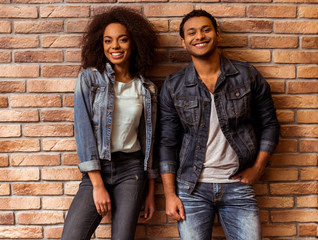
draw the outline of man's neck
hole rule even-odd
[[[220,57],[217,50],[213,54],[206,58],[197,58],[192,56],[192,60],[195,68],[200,78],[204,84],[205,84],[209,91],[213,93],[216,84],[220,69]]]

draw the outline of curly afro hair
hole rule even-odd
[[[86,32],[83,37],[82,56],[82,68],[96,67],[101,73],[105,71],[107,62],[111,63],[105,56],[103,46],[103,34],[106,27],[112,23],[118,23],[125,26],[132,40],[134,47],[131,54],[130,61],[130,74],[134,77],[140,74],[142,75],[153,65],[155,56],[155,48],[157,45],[157,37],[153,25],[137,12],[131,9],[122,7],[115,7],[105,12],[95,16],[89,25]]]

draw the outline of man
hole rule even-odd
[[[166,212],[172,218],[178,221],[178,229],[182,240],[211,240],[214,218],[217,212],[227,239],[254,240],[261,240],[261,227],[258,208],[252,185],[262,174],[266,165],[278,142],[279,128],[269,86],[256,69],[249,64],[230,60],[219,54],[217,48],[219,37],[216,20],[208,12],[201,10],[194,10],[185,16],[180,25],[180,33],[182,44],[193,60],[187,67],[167,77],[161,90],[159,106],[160,138],[159,151],[161,173],[166,200]]]

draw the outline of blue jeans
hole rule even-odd
[[[219,220],[223,228],[227,240],[261,240],[261,226],[258,207],[253,188],[251,185],[240,182],[222,184],[212,183],[198,183],[191,195],[187,193],[188,188],[186,184],[179,182],[177,184],[177,194],[184,206],[186,219],[178,222],[178,228],[180,236],[182,240],[211,240],[212,235],[212,231],[215,215],[218,214]]]
[[[134,236],[139,214],[144,198],[144,193],[146,182],[146,175],[143,169],[143,158],[141,152],[131,153],[119,153],[112,154],[112,161],[101,161],[102,167],[101,173],[106,188],[111,197],[112,215],[112,226],[111,235],[113,240],[133,240]],[[93,198],[93,186],[87,174],[84,174],[77,193],[71,205],[66,218],[61,240],[89,240],[102,219],[96,209]]]

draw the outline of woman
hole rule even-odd
[[[90,239],[101,220],[108,213],[112,213],[112,239],[125,240],[134,238],[135,230],[141,207],[144,201],[144,220],[149,220],[155,211],[154,194],[154,179],[159,176],[152,158],[152,154],[156,117],[156,104],[157,91],[155,85],[143,77],[144,72],[149,69],[153,62],[155,46],[157,42],[156,36],[151,24],[139,14],[129,9],[117,7],[94,17],[84,36],[82,52],[82,66],[84,70],[80,73],[76,84],[74,97],[75,135],[77,150],[80,161],[79,168],[83,175],[81,184],[68,212],[62,235],[62,240],[69,240]],[[148,183],[148,191],[144,191]],[[144,192],[148,192],[145,198]]]

